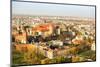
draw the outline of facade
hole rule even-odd
[[[17,34],[13,37],[15,37],[15,42],[20,43],[26,43],[27,41],[26,37],[26,33],[25,32],[21,34]]]

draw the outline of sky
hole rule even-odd
[[[53,4],[41,3],[27,2],[23,2],[13,1],[12,4],[12,14],[14,15],[18,15],[16,14],[21,15],[38,15],[42,16],[40,15],[54,16],[69,16],[80,17],[84,17],[95,18],[95,7],[93,6],[85,6],[73,5],[69,5],[57,4]]]

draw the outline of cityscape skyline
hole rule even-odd
[[[73,5],[63,5],[55,4],[41,3],[37,2],[39,3],[33,2],[35,3],[30,2],[18,1],[20,2],[15,1],[17,2],[13,2],[12,7],[12,13],[11,32],[12,38],[11,36],[12,52],[12,66],[29,65],[38,65],[51,64],[68,63],[87,62],[95,62],[96,60],[96,27],[95,8],[96,10],[95,6],[92,7],[88,6],[84,6],[80,5],[81,6]]]

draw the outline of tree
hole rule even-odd
[[[72,56],[72,62],[79,62],[80,61],[80,57],[78,56]]]

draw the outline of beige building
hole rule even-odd
[[[95,41],[91,46],[91,50],[95,51],[96,49]]]

